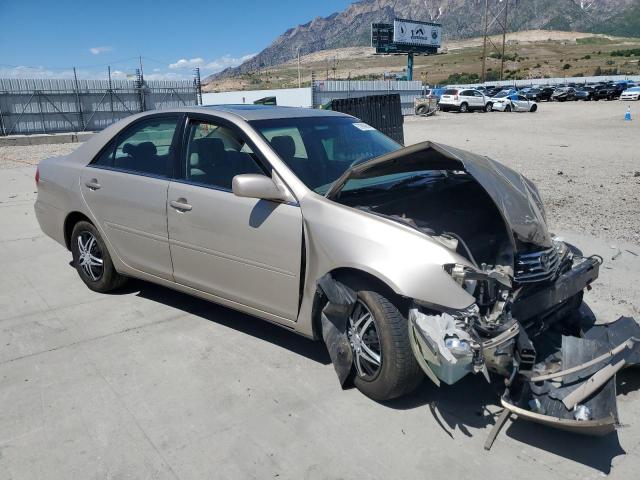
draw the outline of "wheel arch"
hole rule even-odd
[[[357,291],[365,289],[374,291],[385,297],[398,308],[403,315],[407,315],[409,302],[406,298],[394,291],[392,287],[379,277],[371,273],[361,269],[350,267],[341,267],[328,272],[333,279]],[[322,331],[321,316],[322,310],[327,302],[327,298],[319,287],[316,287],[316,293],[314,299],[312,311],[312,320],[313,336],[317,339],[322,339]]]
[[[69,213],[65,219],[63,228],[65,245],[68,250],[71,250],[71,237],[73,229],[78,222],[83,221],[87,221],[93,225],[91,219],[81,212],[77,211],[72,211],[74,212]]]

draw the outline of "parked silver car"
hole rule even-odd
[[[411,391],[426,375],[437,384],[454,383],[469,373],[494,374],[524,382],[537,359],[526,331],[542,332],[557,319],[563,319],[580,305],[583,291],[597,276],[601,259],[584,257],[549,233],[540,196],[535,186],[523,176],[488,158],[431,142],[404,148],[360,120],[336,112],[261,106],[219,106],[147,113],[131,116],[97,134],[70,155],[41,161],[37,174],[38,194],[35,209],[42,230],[70,250],[80,278],[93,290],[105,293],[121,286],[129,276],[144,279],[246,312],[326,343],[342,385],[353,380],[358,389],[376,400],[387,400]]]
[[[493,110],[504,112],[537,112],[538,107],[536,102],[527,98],[526,96],[519,94],[514,94],[500,98],[493,98]]]

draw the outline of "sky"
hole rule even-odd
[[[348,6],[353,0],[213,0],[196,2],[180,0],[102,0],[0,0],[0,78],[68,78],[73,75],[71,67],[76,67],[79,78],[107,78],[107,65],[111,66],[113,78],[124,78],[134,73],[141,55],[146,79],[191,79],[196,66],[200,67],[202,77],[240,63],[258,53],[289,28],[309,21],[318,16],[327,16]]]

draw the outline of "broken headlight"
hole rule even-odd
[[[469,273],[473,271],[470,267],[464,265],[458,264],[448,264],[444,266],[444,270],[469,294],[473,295],[476,289],[478,283],[476,279],[469,278]]]

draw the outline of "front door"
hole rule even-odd
[[[186,128],[179,178],[170,183],[167,203],[169,238],[175,282],[290,320],[296,320],[299,302],[302,246],[302,217],[299,206],[263,200],[236,197],[231,190],[232,180],[235,175],[250,173],[268,175],[270,171],[258,158],[242,134],[231,126],[213,123],[208,120],[191,119]]]
[[[143,119],[131,125],[117,136],[81,173],[80,184],[83,197],[102,231],[120,259],[131,268],[166,279],[172,279],[172,268],[168,242],[166,206],[170,172],[173,164],[175,130],[179,121],[179,116],[162,116]]]
[[[529,111],[530,107],[530,103],[528,99],[521,95],[514,95],[513,98],[512,103],[514,104],[516,112],[517,111],[525,112]]]

